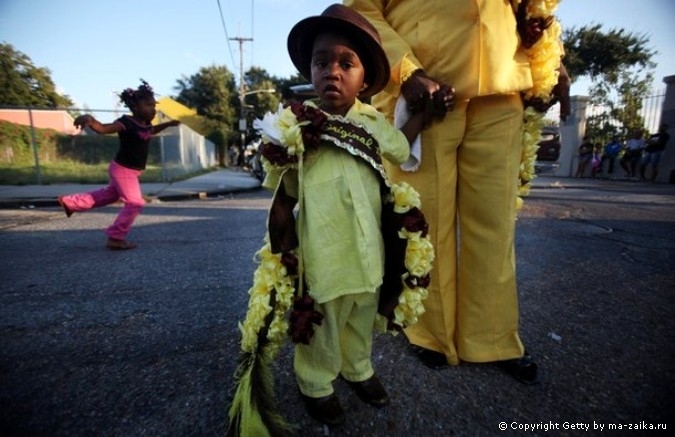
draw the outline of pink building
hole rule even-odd
[[[52,129],[64,134],[75,135],[80,133],[80,129],[73,126],[74,118],[64,110],[32,110],[30,115],[28,109],[0,109],[0,120],[7,121],[13,123],[27,126],[31,125],[30,119],[32,114],[33,126],[37,128],[45,128]]]

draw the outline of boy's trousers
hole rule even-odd
[[[346,295],[322,304],[315,304],[315,310],[325,315],[321,326],[317,326],[309,345],[300,344],[295,346],[294,369],[300,390],[304,395],[315,398],[327,396],[333,393],[333,382],[340,373],[346,380],[358,382],[366,380],[374,374],[371,359],[373,336],[373,328],[377,307],[378,293],[373,292]]]

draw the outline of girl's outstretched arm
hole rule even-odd
[[[83,129],[87,127],[91,128],[95,132],[99,134],[107,134],[116,133],[123,129],[123,126],[120,124],[115,122],[107,124],[103,124],[98,121],[92,116],[88,114],[86,114],[77,117],[74,121],[75,126]]]
[[[176,126],[180,124],[180,120],[173,120],[166,122],[155,125],[152,128],[152,133],[153,135],[158,133],[169,127],[174,126]]]

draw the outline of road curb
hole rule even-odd
[[[161,195],[157,196],[153,195],[145,195],[143,196],[149,204],[155,200],[163,202],[193,200],[206,199],[210,199],[229,194],[256,191],[261,189],[261,187],[248,187],[244,188],[233,188],[210,191],[201,191],[177,194]],[[40,207],[56,207],[60,206],[56,197],[51,197],[47,198],[43,197],[37,197],[35,198],[6,198],[0,199],[0,209],[22,209]]]

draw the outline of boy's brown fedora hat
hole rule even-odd
[[[287,44],[290,57],[295,66],[304,77],[311,81],[311,61],[313,45],[317,35],[327,31],[333,31],[344,36],[356,45],[355,50],[364,66],[366,87],[359,95],[363,98],[370,97],[383,89],[389,81],[390,69],[386,55],[381,45],[381,41],[378,33],[374,26],[361,15],[352,9],[341,4],[333,4],[324,10],[320,16],[313,16],[302,20],[293,27],[289,34]]]

